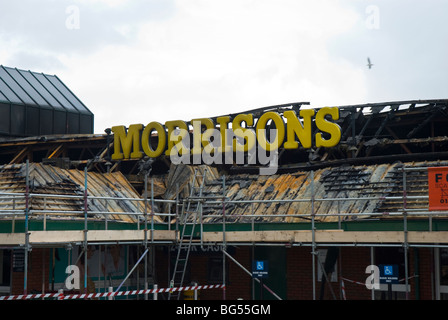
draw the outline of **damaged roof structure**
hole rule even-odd
[[[14,165],[4,165],[0,167],[0,187],[1,193],[10,195],[27,193],[26,180],[28,178],[28,193],[30,194],[27,205],[32,217],[46,214],[47,219],[61,219],[66,218],[77,219],[83,219],[85,208],[89,214],[89,218],[104,219],[105,212],[109,212],[110,218],[126,222],[136,222],[137,218],[131,213],[139,214],[144,211],[142,202],[128,200],[129,198],[140,199],[139,195],[120,172],[116,172],[106,175],[90,172],[85,176],[84,172],[74,169],[68,170],[38,163],[30,163],[28,169],[28,177],[26,172],[27,164]],[[7,211],[13,205],[15,211],[25,210],[26,198],[0,200],[0,208]],[[87,208],[84,207],[85,180],[87,182],[87,194],[91,196],[87,200]],[[101,198],[118,198],[113,201],[102,201]]]
[[[330,149],[319,148],[290,150],[280,149],[278,169],[274,175],[260,176],[257,167],[249,165],[216,165],[208,166],[203,189],[203,197],[221,195],[225,198],[227,222],[309,222],[311,212],[316,221],[325,222],[365,219],[374,217],[379,219],[390,218],[403,211],[403,171],[407,168],[423,168],[407,173],[407,211],[427,211],[427,175],[425,168],[432,166],[444,166],[448,156],[446,149],[448,138],[447,114],[448,100],[419,100],[346,106],[339,107],[341,116],[337,122],[341,128],[342,136],[339,145]],[[63,175],[70,181],[76,181],[71,194],[82,193],[82,166],[87,166],[89,177],[99,189],[89,189],[89,195],[131,196],[109,188],[119,185],[118,189],[144,196],[144,175],[141,169],[145,161],[128,159],[112,161],[110,155],[113,141],[109,133],[88,137],[81,135],[49,136],[8,140],[0,143],[6,146],[0,152],[9,165],[2,166],[3,178],[12,171],[23,172],[24,165],[13,165],[36,153],[43,154],[46,146],[46,155],[40,157],[42,164],[31,165],[37,173],[53,172],[46,177],[54,178]],[[198,188],[198,181],[194,181],[194,166],[169,164],[169,157],[165,156],[152,162],[150,178],[153,184],[153,197],[160,201],[170,201],[186,199],[191,195],[191,188]],[[222,221],[221,203],[216,199],[201,206],[204,224]],[[255,117],[268,110],[280,112],[291,109],[297,111],[308,103],[301,102],[251,110]],[[153,203],[154,211],[174,214],[175,209],[172,203]],[[84,158],[71,159],[68,149],[83,150]],[[143,212],[142,205],[134,204],[130,207],[118,209],[130,212]],[[101,212],[105,208],[95,208],[94,204],[100,201],[93,201],[88,204],[93,211]],[[116,215],[125,221],[135,219],[131,216]],[[147,195],[151,194],[151,184],[146,180]],[[158,217],[159,222],[176,220],[166,217]],[[333,199],[345,199],[344,203]],[[108,181],[113,178],[115,182]]]
[[[448,167],[448,100],[414,100],[344,106],[339,106],[339,119],[335,121],[341,129],[341,141],[333,147],[287,149],[280,147],[275,174],[260,175],[260,165],[244,164],[223,164],[199,165],[173,164],[167,155],[152,159],[111,159],[114,142],[113,135],[108,128],[104,134],[45,134],[28,137],[13,137],[0,141],[0,227],[0,242],[7,246],[82,244],[119,243],[147,244],[179,246],[179,253],[186,243],[197,245],[241,245],[266,244],[289,246],[303,246],[374,245],[419,246],[448,245],[448,220],[444,211],[428,211],[428,167]],[[266,111],[281,113],[290,110],[299,111],[309,103],[300,102],[249,110],[256,120]],[[189,239],[184,238],[185,230],[192,232]],[[313,122],[312,131],[318,130]]]

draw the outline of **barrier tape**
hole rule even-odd
[[[341,277],[341,279],[349,282],[365,286],[365,283],[363,283],[356,281]]]
[[[22,295],[0,296],[0,300],[17,300],[54,298],[58,298],[58,300],[79,299],[88,299],[104,297],[110,297],[131,295],[135,295],[157,293],[178,292],[192,290],[219,289],[225,288],[225,284],[220,284],[218,285],[210,285],[178,287],[170,288],[151,289],[143,290],[134,290],[115,292],[96,293],[86,294],[75,294],[65,295],[62,293],[34,294]]]
[[[365,286],[367,284],[356,281],[341,277],[341,280],[343,280],[353,283]],[[407,279],[409,280],[416,277],[419,277],[419,275],[412,275],[414,276],[409,276]],[[399,279],[398,282],[402,282],[406,280],[406,278],[401,278],[403,279]]]

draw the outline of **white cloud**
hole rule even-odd
[[[81,8],[80,31],[73,30],[71,35],[80,46],[86,45],[84,50],[69,50],[69,43],[65,42],[66,50],[51,51],[55,44],[47,52],[64,65],[57,74],[95,114],[95,132],[102,132],[106,127],[175,119],[189,120],[193,118],[212,116],[242,111],[253,108],[299,101],[309,101],[315,106],[357,103],[363,100],[366,93],[364,71],[357,66],[329,55],[327,45],[329,39],[333,39],[353,28],[360,18],[357,13],[333,0],[304,1],[292,0],[177,0],[168,13],[158,7],[165,15],[164,19],[145,19],[141,13],[134,13],[139,17],[138,22],[130,16],[107,20],[107,17],[116,17],[118,12],[109,11],[105,19],[98,21],[98,29],[93,29],[94,17],[101,19],[101,15],[89,16],[89,1],[76,2]],[[117,8],[129,14],[132,2],[118,0],[107,4],[110,10]],[[106,0],[97,0],[94,4],[96,9]],[[123,40],[117,41],[116,36],[122,36]],[[49,70],[35,70],[45,72]]]
[[[109,45],[89,56],[67,57],[62,61],[74,71],[65,72],[66,80],[95,113],[96,131],[100,132],[107,126],[140,122],[144,124],[153,120],[163,122],[170,119],[189,120],[196,117],[214,116],[259,107],[298,101],[310,101],[314,104],[333,104],[346,101],[354,102],[362,98],[365,93],[363,72],[346,62],[334,60],[327,53],[326,40],[350,29],[359,17],[355,13],[339,7],[334,1],[272,1],[268,0],[246,1],[222,1],[190,0],[176,2],[174,15],[165,20],[142,23],[136,41],[131,45]]]

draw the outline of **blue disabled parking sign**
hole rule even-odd
[[[379,266],[380,272],[380,283],[390,284],[394,284],[398,283],[399,279],[398,278],[398,265],[381,265]]]
[[[254,260],[252,266],[252,276],[256,278],[267,278],[268,276],[268,261],[262,260]]]

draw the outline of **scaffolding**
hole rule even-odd
[[[316,197],[314,187],[314,171],[310,172],[310,185],[311,193],[309,198],[269,200],[230,200],[226,193],[226,177],[222,176],[222,195],[208,196],[191,194],[183,199],[167,200],[154,198],[152,179],[150,197],[147,189],[149,174],[145,174],[145,191],[142,198],[104,197],[90,196],[87,191],[89,183],[86,168],[84,195],[31,194],[27,161],[26,166],[26,193],[0,193],[0,199],[12,199],[14,203],[20,198],[25,200],[25,209],[18,209],[13,205],[11,209],[1,209],[0,214],[5,218],[12,216],[12,233],[0,234],[2,246],[24,249],[24,279],[23,296],[28,295],[28,255],[32,247],[59,245],[78,245],[83,249],[78,259],[84,254],[84,273],[83,277],[85,294],[87,293],[87,253],[89,245],[130,244],[141,245],[144,251],[134,266],[115,290],[115,296],[140,262],[144,264],[144,285],[145,299],[148,299],[148,254],[156,245],[181,246],[185,245],[194,246],[217,245],[221,247],[222,255],[222,299],[226,300],[226,259],[232,261],[250,275],[252,274],[226,251],[229,244],[240,246],[311,246],[313,299],[317,299],[316,286],[316,266],[321,263],[317,257],[317,247],[327,247],[362,246],[371,248],[371,259],[373,264],[373,247],[402,247],[404,254],[406,299],[409,299],[409,269],[407,256],[409,247],[448,248],[448,231],[434,231],[432,227],[434,217],[444,218],[448,216],[448,211],[433,212],[426,210],[407,208],[408,200],[428,199],[427,195],[410,196],[407,191],[407,174],[412,171],[424,171],[427,167],[407,168],[402,166],[402,195],[386,197],[353,197],[322,198]],[[63,213],[81,216],[84,223],[84,229],[75,231],[56,231],[46,230],[46,215],[54,211],[44,209],[40,210],[30,210],[30,199],[68,198],[83,200],[83,211],[70,210]],[[310,211],[296,214],[285,214],[261,215],[254,212],[243,215],[251,220],[250,230],[242,231],[228,230],[228,226],[234,224],[235,215],[227,215],[226,206],[260,203],[287,203],[304,202],[310,203]],[[108,215],[117,215],[117,211],[89,211],[88,202],[93,200],[104,201],[113,201],[122,200],[144,202],[144,212],[119,212],[120,215],[127,215],[135,217],[135,226],[126,230],[113,230],[108,228]],[[364,212],[360,213],[342,212],[320,214],[315,211],[315,204],[319,202],[370,201],[373,200],[387,200],[400,201],[403,209],[392,212]],[[345,217],[393,217],[402,219],[403,227],[401,231],[373,231],[368,235],[361,231],[343,231],[341,223]],[[206,215],[210,222],[205,221],[202,210],[194,211],[194,222],[199,224],[199,237],[181,237],[189,217],[181,219],[182,207],[195,202],[200,205],[207,204],[221,207],[223,211]],[[280,231],[276,230],[256,230],[255,225],[256,218],[275,219],[283,216],[304,219],[309,222],[310,229]],[[333,215],[338,218],[337,228],[321,230],[317,228],[316,217]],[[408,220],[415,216],[428,218],[428,231],[412,231],[408,229]],[[88,229],[88,221],[92,215],[104,215],[104,230]],[[43,231],[29,230],[29,220],[37,216],[43,219]],[[14,223],[19,216],[23,216],[25,228],[23,235],[14,230]],[[167,204],[169,209],[164,213],[155,211],[156,203]],[[220,219],[222,224],[222,231],[209,231],[208,225],[218,226]],[[264,288],[272,293],[278,299],[282,299],[264,284]]]

